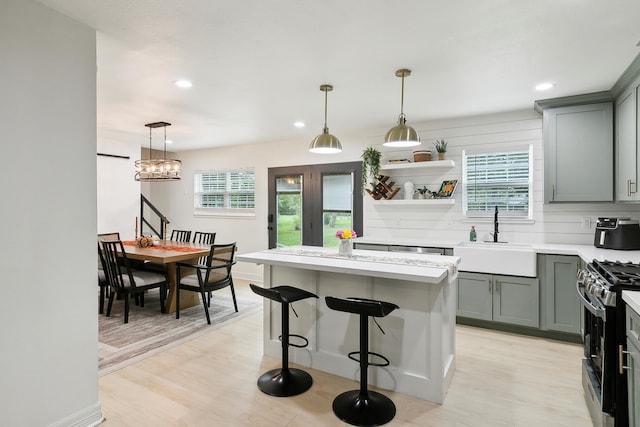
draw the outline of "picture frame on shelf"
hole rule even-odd
[[[433,194],[437,198],[452,198],[454,194],[458,182],[457,178],[453,180],[444,180],[441,185],[438,191]]]

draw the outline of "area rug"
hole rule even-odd
[[[145,307],[135,306],[132,299],[130,306],[129,323],[124,325],[124,301],[115,299],[110,317],[103,314],[99,315],[99,340],[98,345],[99,377],[130,365],[138,361],[178,345],[262,310],[263,303],[262,299],[248,299],[237,296],[238,312],[235,312],[230,294],[225,296],[227,289],[213,293],[209,310],[212,324],[207,324],[203,306],[199,305],[180,311],[180,319],[175,319],[175,314],[160,314],[159,292],[151,292],[145,295]]]

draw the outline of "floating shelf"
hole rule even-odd
[[[376,205],[410,205],[417,206],[440,205],[455,205],[455,199],[451,198],[446,199],[413,199],[407,200],[403,199],[391,200],[373,200],[372,203]]]
[[[380,166],[380,170],[398,170],[405,169],[428,168],[451,168],[455,167],[455,161],[451,160],[438,160],[434,161],[417,162],[405,163],[391,163],[385,164]]]

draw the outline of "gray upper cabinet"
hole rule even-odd
[[[614,161],[613,102],[602,102],[592,104],[550,108],[543,109],[544,157],[544,189],[545,203],[560,202],[610,202],[614,200],[614,170]]]
[[[615,147],[616,155],[616,189],[615,193],[617,201],[640,201],[640,195],[638,187],[638,171],[640,164],[638,145],[638,136],[640,132],[640,108],[638,108],[639,98],[640,78],[632,84],[617,98],[616,103]]]

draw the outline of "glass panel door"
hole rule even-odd
[[[335,237],[337,231],[345,229],[353,229],[352,213],[353,209],[353,194],[354,188],[353,181],[353,173],[344,173],[340,174],[324,174],[322,178],[322,202],[323,224],[323,247],[337,247],[339,244],[339,239]]]
[[[281,176],[276,178],[276,219],[275,223],[276,229],[276,247],[302,245],[302,201],[303,193],[302,189],[303,179],[303,175],[290,175],[288,176]]]
[[[361,162],[341,163],[269,168],[268,175],[268,195],[269,199],[268,216],[269,248],[300,245],[338,247],[339,239],[335,237],[336,231],[346,228],[354,229],[358,235],[362,235],[362,197],[359,191],[361,184]]]

